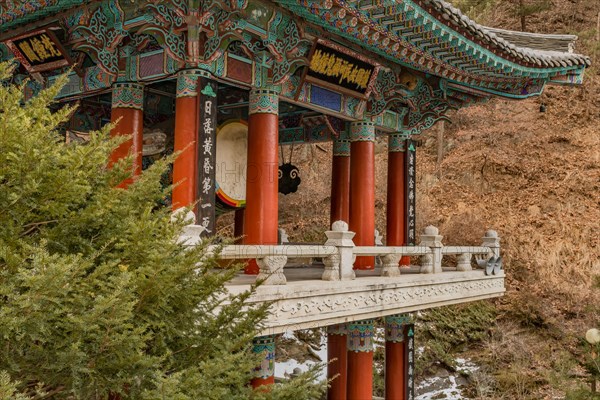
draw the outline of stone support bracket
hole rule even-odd
[[[257,263],[260,269],[257,279],[262,280],[265,285],[286,285],[286,278],[282,271],[287,261],[287,256],[278,255],[276,256],[267,256],[263,258],[257,259]]]
[[[402,256],[401,254],[387,254],[381,257],[383,262],[381,276],[386,277],[396,277],[400,276],[399,262]]]

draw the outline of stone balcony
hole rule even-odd
[[[248,290],[258,280],[263,280],[250,299],[250,303],[271,302],[271,311],[261,334],[265,335],[318,327],[403,313],[502,296],[505,290],[499,242],[496,232],[487,230],[480,246],[442,246],[442,238],[435,227],[427,227],[418,246],[391,247],[385,246],[355,246],[352,241],[353,232],[349,232],[346,223],[334,223],[332,231],[326,232],[327,240],[324,245],[235,245],[222,247],[219,254],[222,259],[256,259],[260,269],[259,276],[239,274],[226,287],[233,295]],[[356,256],[376,256],[379,261],[374,271],[356,271],[351,268]],[[402,256],[410,257],[411,267],[398,267],[399,261]],[[197,243],[197,236],[189,234],[181,238],[189,245]],[[310,261],[303,265],[292,261],[300,259]]]

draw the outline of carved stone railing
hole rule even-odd
[[[353,264],[357,256],[372,256],[381,257],[382,263],[380,270],[380,277],[398,277],[408,273],[435,274],[451,271],[464,272],[473,270],[473,258],[476,266],[485,270],[485,275],[500,274],[502,269],[498,234],[492,230],[487,231],[480,246],[443,246],[442,242],[443,236],[439,235],[438,229],[429,225],[424,231],[417,246],[356,246],[352,240],[355,234],[349,230],[346,222],[338,221],[332,225],[332,230],[325,232],[327,239],[324,245],[296,244],[272,245],[240,245],[210,246],[207,252],[216,254],[222,259],[255,259],[260,269],[257,279],[261,280],[263,285],[285,285],[287,281],[284,270],[289,258],[319,258],[323,260],[324,268],[321,277],[321,281],[345,281],[357,279]],[[200,240],[193,226],[188,226],[180,240],[190,246],[198,244]],[[420,265],[413,267],[403,268],[399,266],[400,259],[407,256],[421,259]],[[443,267],[443,256],[456,256],[456,267],[449,266]]]

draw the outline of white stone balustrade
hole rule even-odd
[[[442,241],[443,237],[437,228],[432,226],[425,227],[419,246],[356,246],[353,242],[354,232],[350,232],[346,223],[339,220],[332,225],[332,230],[325,232],[327,239],[324,245],[302,244],[260,245],[239,245],[209,246],[208,254],[216,254],[223,259],[256,259],[260,269],[258,279],[263,281],[263,285],[284,285],[288,282],[283,270],[289,258],[322,258],[324,266],[321,281],[344,281],[356,279],[353,264],[357,256],[381,256],[382,262],[380,277],[399,277],[404,274],[415,273],[414,269],[406,268],[401,272],[398,261],[404,256],[421,257],[420,274],[438,274],[443,272],[442,261],[443,256],[456,256],[457,261],[455,270],[459,272],[473,271],[471,261],[474,256],[479,264],[492,256],[500,257],[500,239],[495,231],[489,229],[483,238],[483,246],[443,246]],[[200,243],[200,238],[195,236],[198,230],[193,226],[188,226],[180,240],[187,245],[192,246]]]
[[[338,220],[325,235],[327,239],[324,245],[298,244],[266,245],[238,245],[210,246],[207,251],[224,259],[256,259],[260,269],[259,276],[239,274],[226,286],[230,294],[238,294],[251,290],[257,279],[262,280],[262,284],[257,287],[248,302],[252,304],[270,303],[270,313],[260,334],[276,334],[292,330],[321,327],[334,324],[409,312],[445,305],[468,302],[502,296],[505,291],[504,282],[504,272],[500,267],[491,275],[484,270],[472,268],[472,259],[487,261],[491,257],[498,258],[500,254],[500,239],[495,231],[486,231],[482,246],[443,246],[442,238],[437,228],[430,226],[425,229],[418,246],[356,246],[353,242],[354,233],[349,231],[346,223]],[[355,271],[352,266],[356,256],[380,256],[383,265],[372,271]],[[290,265],[285,269],[286,262],[293,258],[322,258],[324,266],[316,265],[305,267]],[[200,243],[200,238],[195,236],[198,229],[189,226],[179,240],[190,246]],[[399,268],[399,260],[404,256],[410,257],[414,265],[419,257],[422,263],[406,268]],[[447,257],[447,266],[442,263],[442,257]],[[458,261],[453,265],[454,257]]]
[[[494,253],[490,247],[484,246],[447,246],[442,248],[442,255],[457,255],[457,260],[456,271],[468,271],[472,270],[471,260],[474,256],[477,260],[486,260]]]

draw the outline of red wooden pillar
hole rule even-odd
[[[332,173],[331,192],[330,226],[336,221],[341,220],[347,223],[349,222],[350,173],[350,141],[345,138],[333,141]],[[327,374],[329,380],[337,376],[330,384],[327,395],[328,400],[346,400],[347,372],[347,345],[346,324],[340,324],[328,327],[327,334],[328,363],[327,368]]]
[[[387,187],[386,244],[389,246],[406,246],[406,226],[405,209],[406,211],[405,170],[405,137],[399,134],[394,134],[389,136],[388,145],[388,164]],[[402,257],[399,265],[409,265],[410,261],[410,257]]]
[[[109,162],[109,166],[113,165],[119,160],[133,154],[132,177],[119,184],[119,187],[126,187],[133,182],[133,178],[141,173],[142,167],[143,127],[143,117],[144,87],[140,84],[129,82],[120,82],[114,84],[112,88],[112,100],[111,123],[118,123],[111,131],[111,136],[130,136],[130,139],[121,144],[111,155]]]
[[[248,133],[248,148],[246,186],[246,206],[244,214],[244,244],[277,244],[278,238],[278,93],[272,90],[262,89],[254,89],[250,91],[249,104]],[[258,274],[259,269],[255,261],[250,261],[244,271],[248,274]]]
[[[404,315],[394,315],[385,317],[385,400],[407,400],[406,387],[406,372],[405,370],[406,344],[404,340],[404,327],[408,322],[408,316]]]
[[[350,189],[350,141],[346,139],[338,139],[333,142],[332,172],[331,191],[330,225],[339,220],[349,223],[350,205],[349,207]]]
[[[375,130],[374,123],[367,121],[352,123],[350,132],[351,146],[350,189],[350,218],[349,225],[350,231],[355,232],[354,243],[358,246],[374,246],[375,216],[375,179],[374,150]],[[375,258],[371,256],[357,257],[354,265],[354,269],[372,270],[375,266]]]
[[[347,399],[358,400],[371,400],[373,395],[373,345],[372,341],[374,334],[373,320],[364,320],[352,322],[347,324],[347,346],[348,350],[347,383]]]
[[[197,85],[198,81],[197,72],[193,70],[180,71],[177,82],[177,88],[174,141],[174,151],[181,152],[175,160],[173,166],[173,183],[177,186],[173,187],[172,202],[173,211],[183,207],[191,207],[196,200],[197,184],[197,165],[198,117],[198,98]]]
[[[261,360],[260,365],[255,368],[254,373],[254,377],[251,382],[252,388],[258,388],[262,386],[273,384],[275,383],[274,377],[275,363],[275,335],[270,335],[268,336],[258,337],[253,339],[253,344],[252,353],[261,355]]]
[[[331,207],[329,217],[330,226],[336,221],[343,221],[347,223],[350,221],[350,140],[341,137],[333,142],[333,153],[331,169]],[[346,329],[346,324],[340,324],[327,327],[327,358],[329,362],[327,366],[327,379],[331,379],[338,375],[330,384],[327,394],[327,400],[346,400],[347,371],[348,355]]]
[[[327,349],[328,355],[327,376],[328,380],[334,379],[330,383],[327,395],[327,400],[346,400],[347,396],[347,333],[346,324],[339,324],[327,327]]]

